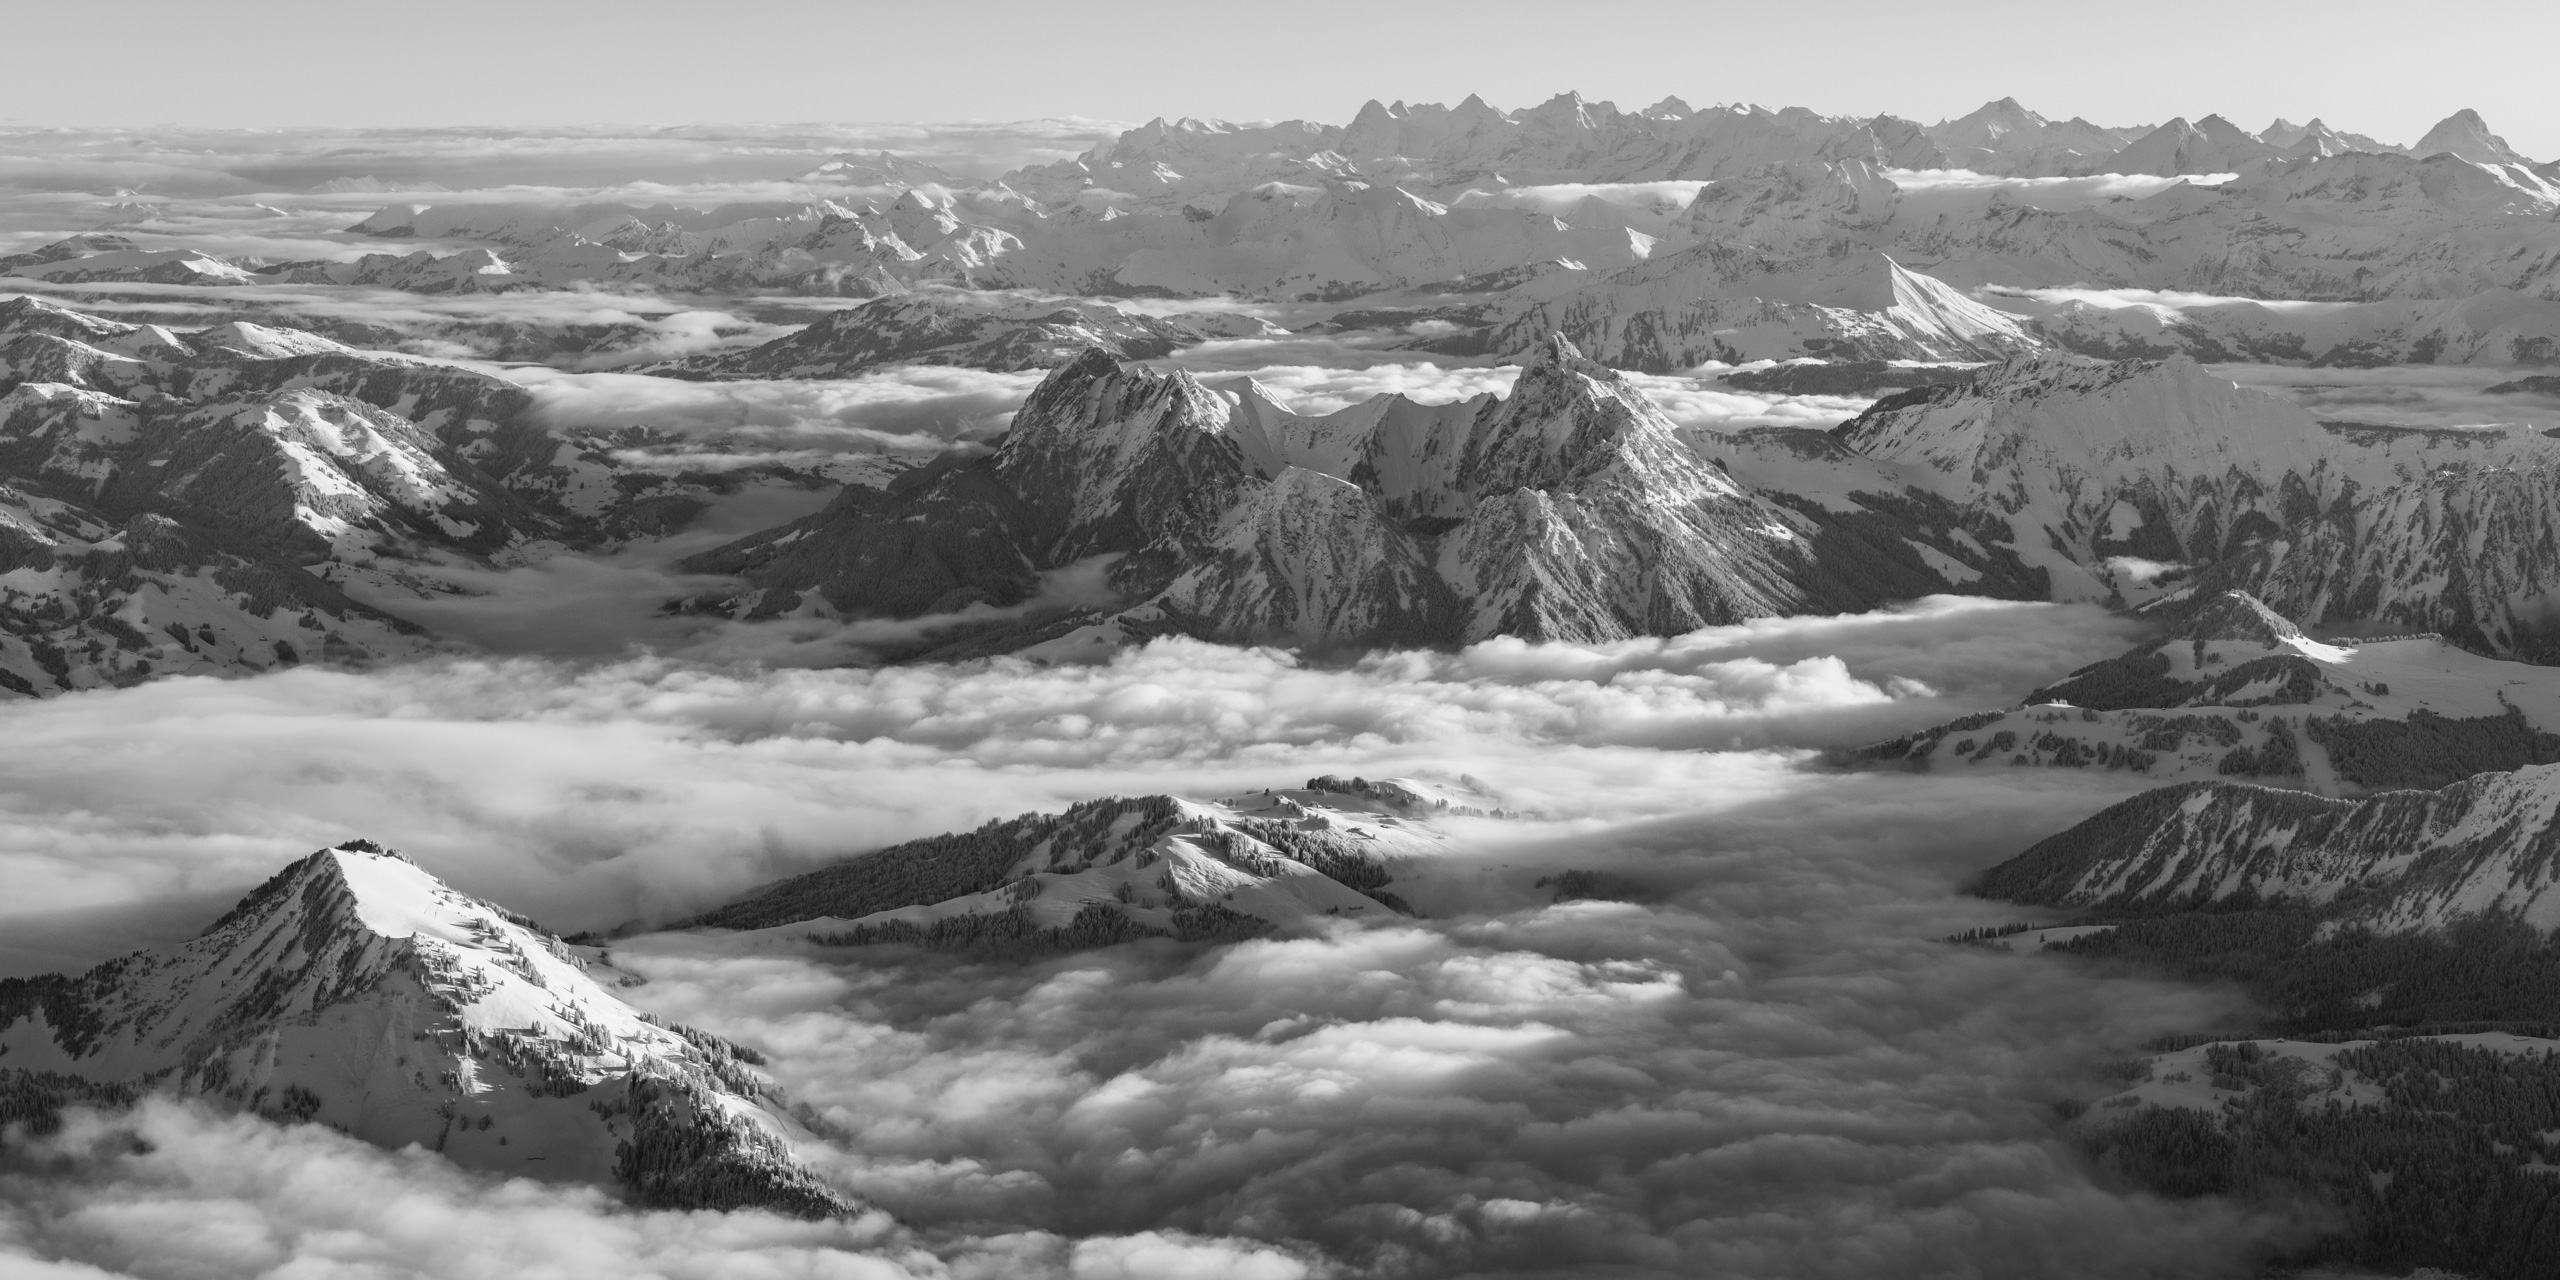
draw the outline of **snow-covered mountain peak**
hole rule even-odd
[[[1164,433],[1219,433],[1227,417],[1227,403],[1183,369],[1166,372],[1115,359],[1101,350],[1088,349],[1044,379],[1019,413],[998,450],[1000,459],[1096,450],[1115,455],[1133,453]]]
[[[899,845],[765,887],[688,924],[813,936],[836,945],[886,941],[1040,949],[1104,945],[1141,937],[1226,938],[1317,928],[1335,920],[1393,920],[1410,909],[1388,886],[1427,870],[1450,846],[1433,817],[1487,813],[1426,784],[1326,777],[1293,787],[1212,800],[1150,795],[1084,801],[1060,813],[1030,813],[959,833]],[[1339,482],[1313,476],[1302,483],[1338,488]]]
[[[308,855],[271,877],[194,940],[109,961],[85,974],[0,982],[0,1046],[12,1066],[103,1082],[168,1088],[295,1120],[319,1120],[383,1146],[423,1145],[469,1167],[552,1180],[617,1182],[643,1203],[725,1208],[752,1204],[815,1217],[851,1206],[794,1161],[788,1142],[796,1128],[761,1101],[769,1088],[737,1047],[645,1018],[596,981],[597,963],[504,909],[457,892],[399,854],[360,839]]]
[[[1613,382],[1624,380],[1622,374],[1585,357],[1579,349],[1561,333],[1551,333],[1528,352],[1522,362],[1523,376],[1527,377],[1534,371],[1565,370],[1598,380]]]
[[[2005,97],[1985,104],[1971,113],[1951,121],[1942,122],[1934,131],[1942,143],[1949,146],[1997,150],[2033,140],[2042,134],[2048,123],[2044,117],[2026,108],[2013,97]]]
[[[1046,378],[1027,400],[996,452],[992,470],[1063,537],[1059,545],[1097,553],[1194,542],[1207,535],[1250,471],[1243,451],[1228,431],[1231,403],[1185,371],[1161,372],[1090,349]]]
[[[1915,342],[1946,355],[2005,355],[2040,350],[2044,345],[2016,317],[1976,302],[1934,277],[1909,270],[1889,256],[1885,256],[1893,302],[1884,315]]]
[[[1622,374],[1590,360],[1560,334],[1551,334],[1533,349],[1507,398],[1481,416],[1468,441],[1460,472],[1477,494],[1497,494],[1516,489],[1546,489],[1567,484],[1611,466],[1631,465],[1651,469],[1687,470],[1677,460],[1688,451],[1676,439],[1676,429],[1646,395]]]
[[[2431,128],[2412,149],[2412,153],[2421,158],[2441,153],[2449,153],[2477,164],[2492,165],[2533,163],[2492,132],[2476,110],[2464,107]]]

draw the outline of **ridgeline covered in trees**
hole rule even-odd
[[[2218,1112],[2152,1105],[2089,1114],[2085,1136],[2099,1162],[2165,1195],[2228,1195],[2274,1208],[2311,1199],[2338,1212],[2339,1226],[2283,1265],[2345,1264],[2397,1273],[2428,1265],[2490,1280],[2550,1276],[2560,1249],[2560,942],[2506,914],[2473,916],[2439,932],[2384,933],[2331,921],[2315,909],[2235,903],[2226,909],[2139,916],[2046,948],[2086,962],[2124,964],[2189,980],[2236,982],[2262,1012],[2258,1026],[2158,1045],[2203,1044],[2216,1089],[2241,1091]],[[2327,1077],[2303,1059],[2229,1041],[2245,1034],[2355,1044],[2338,1052]],[[2431,1037],[2492,1030],[2552,1041],[2539,1052],[2507,1053]],[[2379,1087],[2382,1099],[2359,1101],[2347,1078]]]
[[[2241,1091],[2217,1114],[2181,1107],[2145,1107],[2090,1131],[2089,1146],[2100,1163],[2168,1196],[2226,1195],[2269,1206],[2314,1200],[2338,1211],[2341,1226],[2282,1262],[2289,1266],[2345,1264],[2401,1275],[2418,1266],[2444,1268],[2484,1280],[2532,1280],[2553,1275],[2560,1252],[2560,1060],[2549,1051],[2517,1054],[2441,1040],[2397,1038],[2342,1049],[2326,1073],[2301,1057],[2268,1053],[2256,1044],[2215,1044],[2206,1050],[2216,1087]],[[2380,1101],[2353,1101],[2342,1087],[2348,1075],[2380,1089]]]

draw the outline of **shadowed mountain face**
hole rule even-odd
[[[707,1035],[644,1018],[598,983],[596,962],[499,907],[456,893],[396,854],[361,841],[316,853],[286,868],[189,943],[127,955],[82,974],[0,981],[0,1073],[15,1101],[40,1108],[110,1087],[164,1089],[293,1121],[319,1121],[389,1148],[416,1143],[470,1168],[548,1180],[614,1183],[642,1205],[714,1208],[760,1207],[808,1217],[847,1212],[854,1206],[799,1165],[789,1150],[794,1131],[747,1053]]]
[[[1293,414],[1251,383],[1213,386],[1088,353],[1042,383],[993,452],[949,458],[888,490],[849,489],[829,511],[698,556],[688,567],[745,577],[748,589],[687,604],[748,619],[802,613],[974,624],[967,652],[1004,651],[1066,638],[1078,653],[1161,633],[1321,647],[1463,643],[1505,633],[1535,639],[1610,640],[1803,611],[1846,611],[1943,591],[2137,606],[2173,620],[2234,589],[2326,632],[2430,631],[2483,654],[2542,660],[2549,647],[2537,602],[2552,589],[2550,482],[2560,471],[2560,444],[2526,427],[2406,432],[2324,424],[2289,402],[2238,387],[2184,358],[2109,363],[2033,354],[1887,398],[1837,430],[1678,431],[1626,379],[1552,336],[1506,396],[1429,407],[1388,395],[1321,418]],[[1061,599],[1060,576],[1080,570],[1087,597]]]
[[[750,592],[693,606],[771,617],[820,602],[843,615],[899,618],[1033,603],[1044,576],[1099,562],[1117,604],[1063,611],[980,638],[988,648],[1040,644],[1076,627],[1099,627],[1122,639],[1161,633],[1321,646],[1465,642],[1500,634],[1585,641],[1671,633],[1768,614],[1852,609],[1950,587],[1907,547],[1884,551],[1849,528],[1763,501],[1687,444],[1635,386],[1555,338],[1524,369],[1510,396],[1433,408],[1390,397],[1321,419],[1291,415],[1254,386],[1227,392],[1090,353],[1052,374],[1031,397],[996,450],[909,476],[884,495],[849,490],[827,512],[696,557],[690,568],[745,576]]]

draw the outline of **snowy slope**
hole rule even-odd
[[[1528,109],[1368,103],[1349,125],[1154,120],[1080,156],[976,183],[907,163],[849,162],[809,174],[810,198],[701,207],[598,204],[391,205],[350,231],[483,246],[261,268],[259,279],[448,291],[595,285],[879,296],[934,282],[1079,294],[1149,292],[1327,299],[1397,289],[1506,286],[1568,268],[1603,274],[1700,251],[1743,279],[1650,305],[1840,305],[1841,263],[1885,252],[1964,291],[1981,286],[2179,289],[2264,298],[2458,298],[2501,287],[2549,299],[2555,283],[2546,219],[2556,192],[2469,111],[2445,120],[2412,152],[2309,124],[2250,134],[2218,116],[2129,129],[2048,120],[2008,99],[1942,125],[1668,101],[1634,113],[1567,94]],[[0,261],[0,269],[107,279],[148,269],[130,243],[99,243]],[[2093,197],[2108,175],[2236,176],[2221,187],[2136,185],[2149,199]],[[1589,334],[1553,322],[1609,360],[1636,365]]]
[[[29,696],[132,683],[158,675],[245,673],[312,661],[352,664],[425,655],[432,647],[417,628],[346,597],[339,589],[289,563],[217,542],[163,515],[145,513],[112,522],[81,506],[0,484],[0,691]]]
[[[2007,526],[2004,542],[2023,561],[2049,575],[2052,598],[2115,600],[2176,609],[2224,590],[2247,590],[2283,614],[2318,628],[2440,632],[2482,652],[2539,657],[2549,644],[2538,623],[2552,580],[2549,494],[2560,444],[2526,427],[2422,431],[2325,425],[2294,405],[2215,377],[2187,359],[2095,365],[2050,357],[2009,361],[1966,385],[1925,388],[1886,399],[1836,432],[1844,445],[1975,516]]]
[[[112,960],[85,974],[0,982],[0,1052],[8,1068],[164,1089],[295,1121],[319,1121],[384,1146],[422,1145],[466,1167],[548,1180],[616,1183],[641,1203],[716,1208],[752,1205],[815,1217],[852,1207],[791,1157],[793,1126],[773,1109],[768,1087],[737,1048],[649,1020],[613,996],[579,953],[500,908],[455,892],[396,854],[359,841],[313,854],[280,872],[193,941]]]
[[[2338,800],[2231,783],[2193,783],[2155,790],[2113,807],[1986,873],[1976,891],[2005,900],[2115,912],[2193,909],[2242,897],[2301,904],[2387,932],[2439,928],[2479,912],[2507,912],[2548,933],[2560,920],[2560,764],[2476,776],[2435,791],[2395,791],[2362,800]]]
[[[811,938],[840,945],[891,941],[1022,950],[1102,945],[1151,936],[1226,940],[1270,931],[1297,932],[1324,918],[1391,919],[1410,910],[1388,886],[1421,875],[1449,846],[1434,816],[1485,813],[1481,797],[1411,780],[1320,778],[1300,787],[1203,802],[1156,796],[1089,801],[1057,814],[1032,814],[882,850],[770,886],[688,922],[688,926],[762,931],[778,938]]]
[[[1212,385],[1087,354],[1046,379],[991,455],[950,459],[883,492],[850,491],[827,511],[696,557],[689,567],[746,581],[691,605],[749,619],[817,607],[845,616],[911,617],[983,604],[1016,611],[972,653],[1047,643],[1056,624],[1102,626],[1077,643],[1117,643],[1166,632],[1322,647],[1502,635],[1615,639],[1811,609],[1854,608],[1941,591],[2141,606],[2171,621],[2233,589],[2328,633],[2436,632],[2477,653],[2538,659],[2553,650],[2542,621],[2560,569],[2542,549],[2560,540],[2560,444],[2526,427],[2416,431],[2321,423],[2293,403],[2238,387],[2185,359],[2105,364],[2058,356],[2015,357],[1972,378],[1892,395],[1837,430],[1680,431],[1629,381],[1552,335],[1527,359],[1511,395],[1429,406],[1387,395],[1326,415],[1299,415],[1247,380]],[[1046,577],[1100,556],[1116,603],[1023,618]]]
[[[524,419],[532,398],[518,385],[468,368],[352,348],[313,334],[238,321],[185,329],[113,322],[24,296],[0,303],[0,691],[40,694],[177,672],[247,671],[303,661],[350,662],[417,655],[426,647],[413,628],[346,598],[335,583],[352,583],[391,599],[447,591],[439,567],[669,531],[698,511],[709,484],[625,462],[657,442],[645,431],[609,439],[562,437]]]
[[[2332,644],[2314,640],[2251,596],[2232,593],[2219,597],[2165,635],[2031,693],[2020,708],[1979,713],[1875,746],[1830,754],[1830,764],[1847,767],[1905,767],[1940,771],[2023,766],[2123,770],[2162,781],[2242,775],[2331,795],[2356,795],[2407,786],[2438,786],[2481,772],[2560,762],[2560,671],[2478,656],[2431,634]]]
[[[1967,298],[1940,281],[1878,254],[1871,260],[1888,304],[1872,310],[1764,298],[1744,293],[1751,281],[1735,278],[1730,249],[1720,243],[1611,274],[1550,298],[1524,303],[1482,341],[1490,350],[1508,354],[1533,344],[1552,331],[1563,333],[1595,358],[1622,368],[1671,373],[1715,360],[1730,363],[1809,356],[1847,360],[1989,360],[2041,349],[2045,344],[2021,319]]]

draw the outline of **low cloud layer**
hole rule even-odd
[[[725,188],[786,181],[841,153],[885,149],[968,176],[990,177],[1016,167],[1071,157],[1120,132],[1118,123],[1068,119],[1001,123],[740,125],[651,128],[599,126],[412,129],[152,130],[60,128],[0,130],[0,190],[112,192],[132,188],[196,198],[304,193],[329,179],[374,177],[397,189],[446,198],[478,190],[518,199],[644,198],[771,198]],[[362,194],[335,200],[360,207]]]
[[[684,911],[825,858],[1098,795],[1167,791],[1210,795],[1296,782],[1321,771],[1475,773],[1519,805],[1570,820],[1682,811],[1714,788],[1763,791],[1792,766],[1776,749],[1872,740],[2017,697],[2035,683],[2125,647],[2129,626],[2094,609],[1945,598],[1893,613],[1752,623],[1678,638],[1596,646],[1491,642],[1451,654],[1384,654],[1343,669],[1308,666],[1277,652],[1164,640],[1100,666],[1040,667],[1016,660],[865,670],[732,670],[654,657],[593,666],[552,660],[451,661],[365,673],[300,669],[241,681],[190,677],[0,707],[0,873],[21,910],[112,906],[253,883],[293,856],[355,834],[407,848],[432,870],[566,929]]]
[[[590,1192],[473,1178],[418,1152],[378,1153],[316,1128],[285,1129],[153,1103],[131,1120],[88,1119],[0,1167],[0,1247],[62,1262],[51,1276],[230,1277],[396,1264],[433,1276],[485,1274],[494,1259],[575,1277],[646,1266],[662,1275],[1209,1277],[1583,1275],[2243,1277],[2309,1225],[2211,1200],[2172,1203],[2120,1186],[2088,1167],[2056,1125],[2052,1103],[2102,1091],[2101,1065],[2151,1036],[2228,1013],[2216,994],[1930,939],[2002,911],[1954,896],[1970,869],[2098,803],[2082,775],[2026,771],[1958,782],[1905,775],[1701,787],[1685,814],[1466,826],[1422,919],[1191,954],[1151,945],[1022,964],[985,964],[897,949],[750,949],[722,936],[660,935],[621,943],[615,961],[652,979],[626,994],[646,1007],[757,1046],[828,1134],[803,1155],[888,1216],[819,1227],[753,1215],[631,1213]],[[1645,902],[1550,903],[1535,879],[1565,867],[1606,870],[1640,886]]]
[[[760,1048],[822,1129],[806,1158],[882,1212],[844,1225],[625,1210],[597,1192],[467,1176],[430,1156],[158,1102],[11,1149],[0,1165],[0,1252],[48,1275],[192,1280],[405,1267],[431,1277],[549,1268],[553,1275],[1170,1278],[1628,1274],[1632,1276],[2244,1276],[2303,1225],[2212,1201],[2166,1202],[2112,1183],[2077,1156],[2051,1104],[2100,1091],[2102,1065],[2150,1036],[2226,1015],[2225,995],[1932,940],[2016,912],[1960,896],[1978,869],[2132,791],[2134,779],[2062,769],[1942,776],[1811,773],[1789,747],[1867,740],[1985,705],[2129,643],[2130,624],[2089,608],[1942,598],[1879,614],[1766,621],[1620,645],[1494,643],[1317,668],[1269,652],[1167,640],[1094,667],[998,660],[943,667],[769,671],[648,658],[585,665],[535,659],[161,683],[0,707],[0,873],[27,902],[89,907],[120,945],[313,847],[361,831],[405,849],[438,874],[568,929],[688,910],[834,855],[1098,794],[1228,794],[1327,773],[1472,775],[1529,816],[1453,821],[1451,852],[1399,884],[1423,916],[1198,952],[1158,943],[1010,964],[884,947],[839,951],[737,935],[648,934],[616,943],[615,962],[651,978],[630,999]],[[1610,874],[1634,901],[1556,903],[1540,880],[1573,868]]]
[[[2489,394],[2485,388],[2518,378],[2520,370],[2455,366],[2398,366],[2369,369],[2338,368],[2316,369],[2232,364],[2211,366],[2215,372],[2249,386],[2292,399],[2324,420],[2416,427],[2456,427],[2507,424],[2560,426],[2560,398],[2512,393]]]
[[[535,419],[555,429],[609,429],[634,424],[685,435],[757,440],[778,448],[825,448],[868,452],[884,448],[934,448],[968,433],[1000,429],[1040,380],[1042,373],[999,373],[949,367],[905,367],[841,380],[690,382],[638,374],[522,368],[503,371],[535,394]]]
[[[1070,1240],[1039,1232],[925,1241],[875,1212],[849,1221],[805,1222],[758,1212],[633,1212],[597,1189],[475,1177],[422,1150],[381,1151],[315,1125],[284,1127],[155,1099],[126,1117],[75,1112],[61,1134],[0,1149],[0,1269],[15,1280],[226,1280],[231,1277],[393,1276],[470,1280],[506,1275],[612,1280],[641,1275],[677,1280],[1008,1280],[1013,1277],[1101,1280],[1227,1275],[1303,1280],[1312,1269],[1285,1251],[1251,1242],[1158,1231]]]
[[[1969,170],[1945,170],[1890,170],[1886,174],[1904,193],[1907,204],[1934,212],[1951,211],[1963,206],[1977,208],[1995,196],[2010,204],[2063,212],[2093,207],[2114,199],[2143,199],[2182,184],[2214,186],[2238,177],[2235,173],[2172,176],[2105,174],[2071,177],[2023,177],[1985,174]]]
[[[740,952],[723,939],[637,939],[615,955],[655,979],[635,999],[769,1049],[789,1085],[837,1128],[831,1171],[912,1226],[1088,1234],[1160,1227],[1315,1245],[1349,1275],[1572,1274],[1820,1276],[2247,1275],[2259,1246],[2291,1229],[2211,1202],[2180,1205],[2122,1192],[2092,1175],[2055,1130],[2051,1103],[2098,1090],[2094,1066],[2153,1034],[2220,1014],[2219,997],[1930,940],[1993,913],[1953,892],[1977,862],[2084,812],[2090,794],[2056,775],[2024,773],[1952,786],[1904,776],[1701,792],[1693,814],[1510,834],[1474,831],[1436,876],[1473,888],[1420,921],[1234,947],[1187,964],[1137,948],[1020,967],[977,965],[892,950]],[[1548,905],[1535,877],[1565,867],[1604,869],[1645,885],[1649,902]]]

